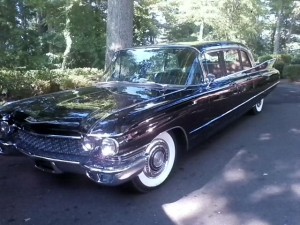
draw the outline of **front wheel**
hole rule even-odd
[[[254,105],[251,111],[253,115],[254,114],[255,115],[260,113],[262,111],[264,102],[264,101],[263,97],[259,102]]]
[[[136,177],[131,181],[135,189],[141,192],[145,192],[155,188],[162,184],[166,180],[170,174],[173,168],[175,162],[176,156],[176,146],[173,138],[171,134],[167,132],[163,132],[154,138],[145,151],[148,155],[147,159],[146,164],[142,172]]]

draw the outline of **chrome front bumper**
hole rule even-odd
[[[111,186],[115,186],[126,182],[130,180],[134,177],[141,173],[146,164],[147,156],[145,152],[146,146],[143,147],[138,150],[139,153],[122,160],[109,160],[86,157],[82,158],[82,160],[75,159],[70,161],[70,157],[66,160],[61,157],[57,157],[47,156],[42,153],[40,154],[27,152],[20,148],[16,148],[14,144],[0,142],[0,154],[21,153],[27,156],[34,161],[36,168],[45,172],[57,174],[68,172],[80,174],[85,174],[88,178],[97,183]]]
[[[5,142],[0,140],[0,155],[15,155],[20,154],[19,150],[18,152],[14,145],[13,143],[9,142]]]
[[[113,185],[111,186],[118,185],[124,183],[129,180],[141,173],[146,164],[146,156],[140,156],[140,157],[136,159],[130,163],[127,164],[123,163],[117,166],[100,168],[95,167],[92,165],[82,165],[84,166],[87,177],[94,181],[94,182],[107,185]]]

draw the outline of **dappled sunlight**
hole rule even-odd
[[[294,172],[289,175],[289,178],[294,179],[300,179],[300,170],[298,170]]]
[[[290,133],[295,134],[300,134],[300,129],[294,128],[293,127],[290,131]]]
[[[163,210],[174,223],[179,225],[184,224],[221,224],[236,225],[245,224],[250,225],[255,224],[268,225],[269,223],[254,215],[246,213],[238,213],[231,209],[232,197],[226,193],[229,189],[236,186],[243,185],[255,178],[253,173],[246,171],[243,167],[244,161],[252,162],[256,158],[249,154],[246,150],[242,149],[232,158],[224,168],[220,176],[215,177],[203,187],[172,203],[162,205]]]
[[[224,219],[226,216],[226,220],[231,222],[231,224],[238,222],[234,216],[227,213],[225,213],[228,201],[226,198],[214,196],[215,195],[206,194],[205,190],[198,190],[189,194],[189,195],[173,203],[167,204],[162,205],[162,207],[165,212],[169,217],[175,224],[200,224],[204,222],[203,219],[207,221],[211,219],[215,216],[219,217],[219,219]],[[202,218],[203,215],[207,218]],[[211,212],[212,208],[214,212]]]
[[[298,170],[298,162],[296,158],[294,162],[286,161],[284,158],[272,160],[271,155],[263,153],[255,153],[251,150],[242,148],[232,157],[219,173],[203,186],[196,190],[189,193],[176,201],[168,203],[162,205],[162,209],[174,224],[179,225],[199,224],[208,225],[218,225],[222,224],[227,225],[270,225],[276,223],[279,215],[266,212],[262,209],[273,207],[272,211],[281,210],[282,202],[292,202],[300,200],[300,184],[295,179],[300,179],[300,170]],[[274,180],[275,174],[281,176],[281,181]],[[273,135],[266,133],[260,137],[270,137]],[[282,220],[285,220],[286,216],[281,216]]]
[[[229,200],[224,197],[222,197],[212,194],[205,194],[205,187],[204,190],[200,190],[196,191],[181,199],[173,203],[169,204],[164,204],[162,207],[165,212],[168,216],[174,223],[179,225],[184,224],[206,224],[210,223],[215,224],[221,224],[225,221],[229,224],[240,224],[240,221],[238,217],[227,210],[227,205]]]
[[[260,135],[259,138],[260,141],[267,141],[272,139],[272,135],[269,133],[264,133]]]
[[[291,189],[292,193],[296,196],[294,197],[300,198],[300,183],[295,183],[297,184],[293,184],[291,185]]]
[[[193,224],[197,225],[204,224],[213,224],[218,225],[222,224],[231,225],[271,225],[266,221],[253,214],[236,212],[233,210],[231,210],[231,201],[229,196],[223,195],[223,196],[218,193],[221,190],[211,190],[210,184],[199,190],[195,191],[175,202],[168,204],[161,205],[167,216],[171,219],[174,224],[179,225],[185,225]]]
[[[236,154],[226,166],[222,174],[225,182],[230,182],[230,183],[234,182],[245,183],[254,178],[254,177],[253,173],[249,172],[244,169],[243,168],[243,161],[249,162],[254,160],[257,158],[254,156],[250,156],[247,152],[246,150],[242,149]]]
[[[270,223],[257,219],[253,218],[255,219],[250,219],[243,224],[247,225],[269,225]]]
[[[241,169],[234,169],[232,170],[231,170],[224,172],[224,179],[228,182],[236,182],[245,181],[247,177],[247,174],[245,170]]]
[[[282,185],[268,185],[254,192],[254,193],[250,195],[250,200],[253,202],[258,202],[270,197],[282,194],[283,193],[286,191],[287,191],[287,187],[285,187]]]

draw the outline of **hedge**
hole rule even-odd
[[[283,72],[285,66],[292,64],[300,64],[298,63],[297,63],[299,59],[298,60],[297,56],[294,56],[286,54],[280,54],[278,55],[266,55],[259,57],[259,61],[260,63],[273,58],[276,58],[276,63],[275,61],[274,68],[275,68],[280,72],[281,76],[281,78],[286,78],[284,73]]]
[[[292,81],[300,81],[300,64],[293,64],[285,66],[283,72],[283,76],[286,77]]]
[[[76,69],[72,69],[64,70],[59,69],[51,70],[32,70],[28,71],[6,70],[0,70],[0,103],[9,100],[15,100],[37,95],[45,94],[57,91],[78,88],[88,86],[90,86],[93,82],[98,81],[103,77],[103,71],[98,69],[92,68],[80,68]]]
[[[291,64],[300,64],[300,55],[295,55],[292,59]]]
[[[258,58],[259,63],[262,63],[266,61],[275,58],[273,56],[269,55],[265,55]]]

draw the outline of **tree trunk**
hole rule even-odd
[[[274,38],[274,45],[273,54],[279,54],[280,52],[280,45],[281,35],[282,19],[283,15],[282,14],[282,10],[281,8],[278,12],[276,23],[275,33]]]
[[[133,8],[134,10],[133,0],[108,0],[107,21],[107,27],[106,50],[106,58],[105,62],[106,69],[111,60],[114,52],[121,49],[125,48],[132,47],[133,41]]]
[[[290,43],[291,41],[291,37],[293,32],[293,28],[295,20],[295,16],[294,14],[291,18],[290,25],[288,29],[288,33],[286,39],[286,43]]]
[[[203,36],[204,26],[204,22],[202,21],[201,20],[200,25],[199,32],[198,41],[203,41]]]
[[[69,57],[71,50],[72,45],[72,41],[70,29],[70,21],[69,14],[73,6],[73,2],[69,0],[68,2],[67,0],[66,11],[65,9],[66,15],[65,28],[63,32],[64,37],[66,45],[66,47],[63,56],[62,69],[66,69]]]

